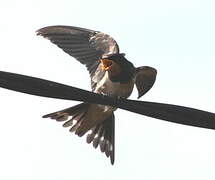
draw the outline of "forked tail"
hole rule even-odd
[[[86,103],[82,103],[75,106],[56,112],[48,114],[43,116],[43,118],[49,118],[54,119],[57,121],[65,121],[63,125],[63,127],[70,127],[70,131],[75,133],[75,134],[79,136],[83,136],[86,133],[91,130],[91,131],[87,136],[87,143],[91,143],[92,142],[94,148],[97,148],[99,144],[101,152],[105,152],[106,156],[110,157],[111,163],[112,164],[114,164],[114,160],[115,142],[114,144],[115,138],[115,118],[113,113],[107,118],[102,121],[95,121],[96,116],[91,116],[89,112],[90,110],[92,111],[90,108],[90,104]]]

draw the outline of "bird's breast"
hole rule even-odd
[[[119,97],[128,98],[131,94],[133,90],[134,84],[134,83],[133,79],[127,83],[113,82],[109,79],[108,74],[108,72],[106,72],[102,79],[98,82],[96,87],[94,91],[95,93],[104,94],[113,97]],[[115,111],[117,108],[115,107],[103,105],[97,105],[101,110],[103,113],[107,113]]]
[[[108,72],[106,72],[103,78],[97,84],[97,86],[94,92],[101,94],[103,94],[114,97],[119,97],[128,98],[131,94],[133,90],[134,84],[134,82],[132,78],[128,83],[113,82],[111,81],[108,76]]]

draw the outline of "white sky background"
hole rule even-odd
[[[85,89],[90,89],[88,73],[83,66],[48,41],[35,35],[35,30],[48,25],[67,25],[78,26],[105,32],[113,36],[119,44],[122,52],[126,52],[126,57],[137,66],[146,65],[154,67],[158,70],[157,80],[153,88],[142,100],[170,103],[198,108],[203,110],[215,112],[215,27],[215,3],[211,0],[182,0],[178,1],[166,0],[155,0],[147,1],[143,0],[121,1],[111,0],[107,1],[67,0],[56,1],[50,0],[24,0],[20,1],[10,0],[0,1],[0,70],[12,72],[39,77],[67,84]],[[72,106],[77,102],[37,97],[10,91],[0,88],[0,105],[1,109],[0,128],[0,178],[6,180],[20,179],[24,180],[51,179],[55,180],[60,179],[66,180],[75,179],[114,179],[181,180],[203,180],[215,180],[214,166],[215,162],[215,131],[170,123],[150,118],[121,110],[116,111],[116,154],[115,165],[111,166],[109,159],[86,143],[84,138],[79,138],[57,123],[48,119],[41,119],[42,115]],[[137,95],[136,90],[130,98],[135,99]]]

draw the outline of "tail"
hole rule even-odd
[[[97,148],[99,144],[101,152],[105,152],[106,156],[110,157],[111,163],[112,164],[114,164],[115,144],[115,118],[113,113],[107,118],[102,121],[96,121],[91,118],[93,117],[89,115],[91,110],[90,106],[92,105],[87,103],[82,103],[75,106],[56,112],[48,114],[43,116],[43,118],[49,118],[54,119],[57,121],[65,121],[63,125],[63,127],[71,127],[70,131],[81,137],[82,136],[90,130],[91,130],[91,133],[87,135],[87,143],[91,143],[92,142],[94,148]],[[93,116],[94,119],[97,116]]]

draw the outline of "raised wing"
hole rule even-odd
[[[142,97],[145,94],[150,90],[154,83],[156,79],[157,71],[157,70],[151,67],[145,66],[143,66],[136,69],[135,83],[138,91],[138,98]]]
[[[86,66],[91,75],[94,73],[98,66],[100,62],[98,60],[104,56],[111,54],[115,54],[119,53],[119,48],[116,42],[113,38],[108,35],[101,32],[77,27],[69,26],[48,26],[50,27],[45,27],[40,29],[37,31],[37,35],[40,35],[48,39],[59,47],[64,51],[78,60],[78,61]]]

